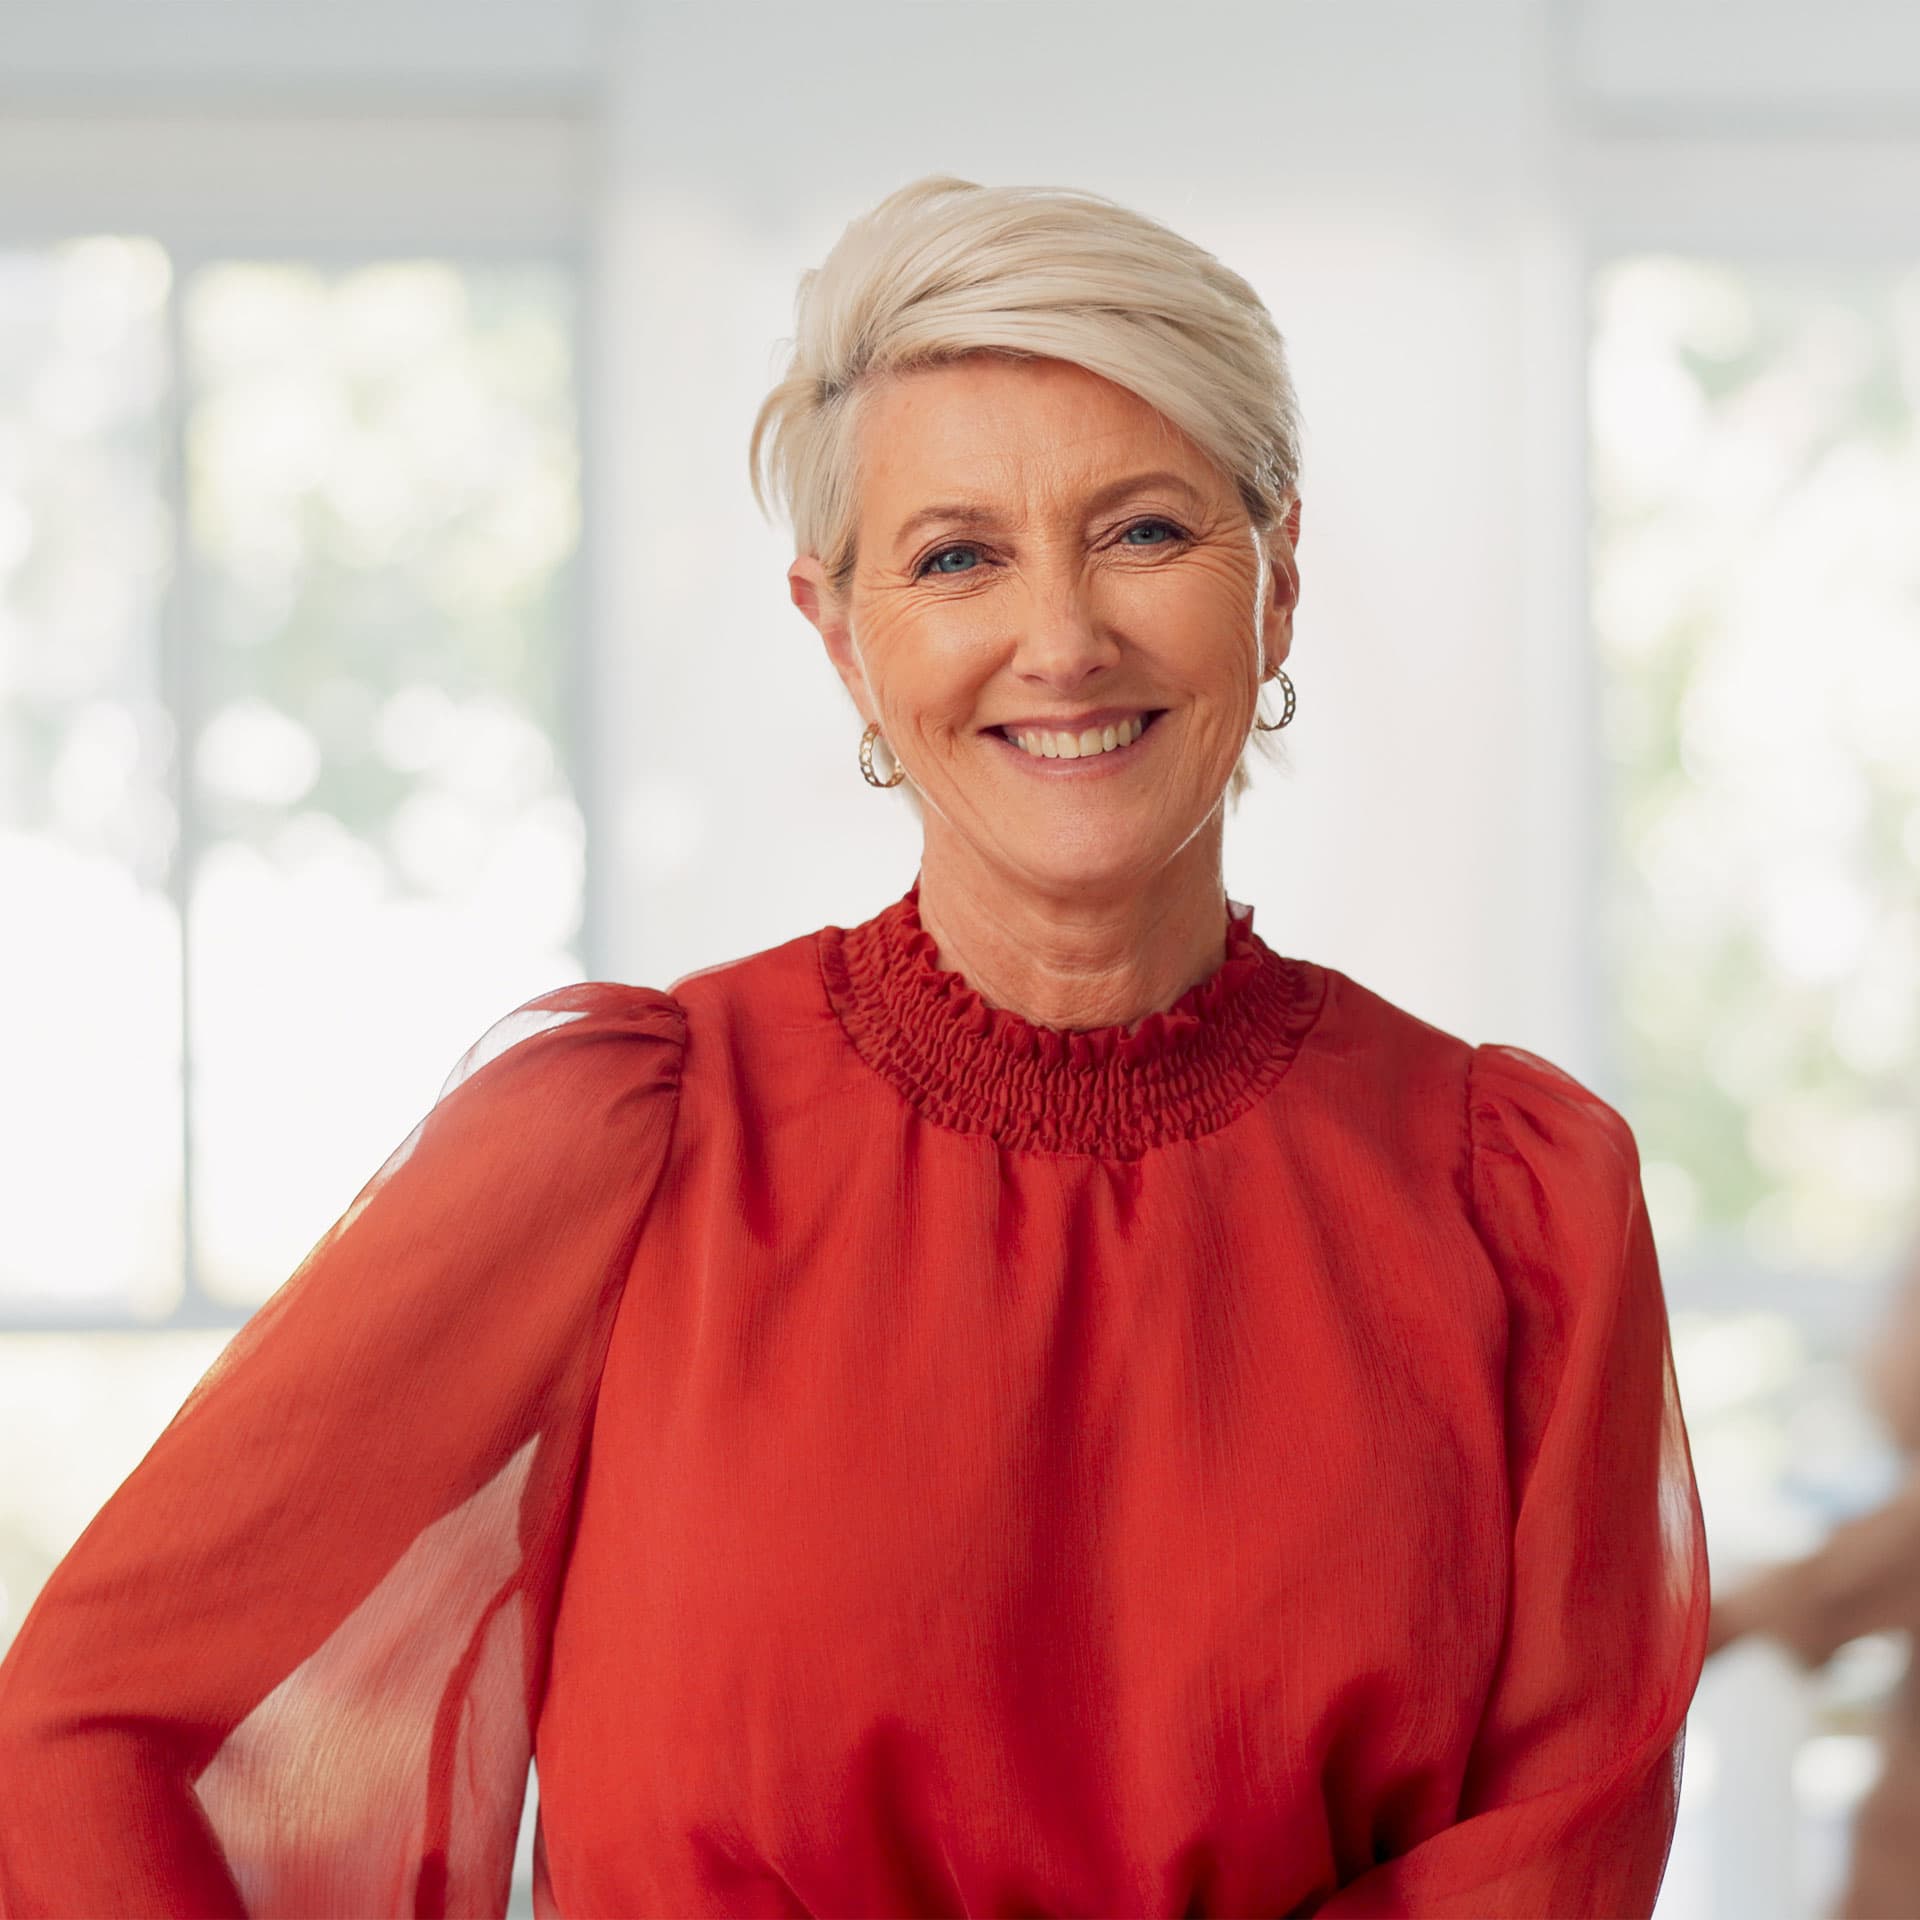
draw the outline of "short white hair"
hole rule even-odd
[[[1210,253],[1159,223],[1098,193],[1055,187],[985,185],[936,174],[900,188],[847,226],[820,266],[800,275],[788,368],[757,411],[749,444],[751,487],[764,513],[772,495],[784,508],[799,551],[817,557],[838,593],[850,586],[857,558],[859,422],[862,398],[881,378],[986,352],[1071,362],[1135,394],[1180,429],[1234,481],[1254,528],[1265,535],[1298,499],[1301,425],[1282,335],[1251,285]],[[1227,792],[1236,801],[1248,781],[1244,753]]]

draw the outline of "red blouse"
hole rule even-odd
[[[982,1003],[917,922],[917,886],[880,913],[654,989],[600,981],[539,995],[476,1041],[430,1112],[226,1351],[53,1574],[0,1669],[0,1911],[9,1916],[501,1914],[531,1756],[541,1786],[535,1905],[542,1916],[740,1915],[1647,1915],[1662,1874],[1709,1607],[1704,1541],[1632,1134],[1613,1108],[1534,1054],[1452,1038],[1331,968],[1275,954],[1232,907],[1224,965],[1172,1007],[1127,1028],[1056,1032]]]

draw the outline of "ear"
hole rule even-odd
[[[815,555],[798,556],[788,570],[790,597],[818,632],[829,657],[864,722],[872,720],[864,675],[854,650],[845,602],[832,588],[822,564]]]
[[[1292,645],[1294,612],[1299,596],[1299,576],[1296,550],[1300,532],[1301,502],[1296,496],[1282,521],[1265,536],[1269,570],[1268,590],[1261,617],[1262,656],[1268,670],[1262,676],[1269,679],[1287,657]]]

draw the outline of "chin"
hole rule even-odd
[[[1171,846],[1146,847],[1140,840],[1120,840],[1098,847],[1076,848],[1055,843],[1030,849],[1014,863],[1032,885],[1047,892],[1065,894],[1122,891],[1147,887],[1172,857]]]

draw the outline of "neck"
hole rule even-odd
[[[1226,958],[1220,819],[1218,814],[1149,882],[1119,890],[1047,892],[1017,884],[967,851],[929,841],[921,857],[919,921],[937,945],[941,968],[959,971],[987,1004],[1012,1012],[1037,1025],[1067,1029],[1130,1025],[1152,1012],[1165,1009],[1218,969]]]

